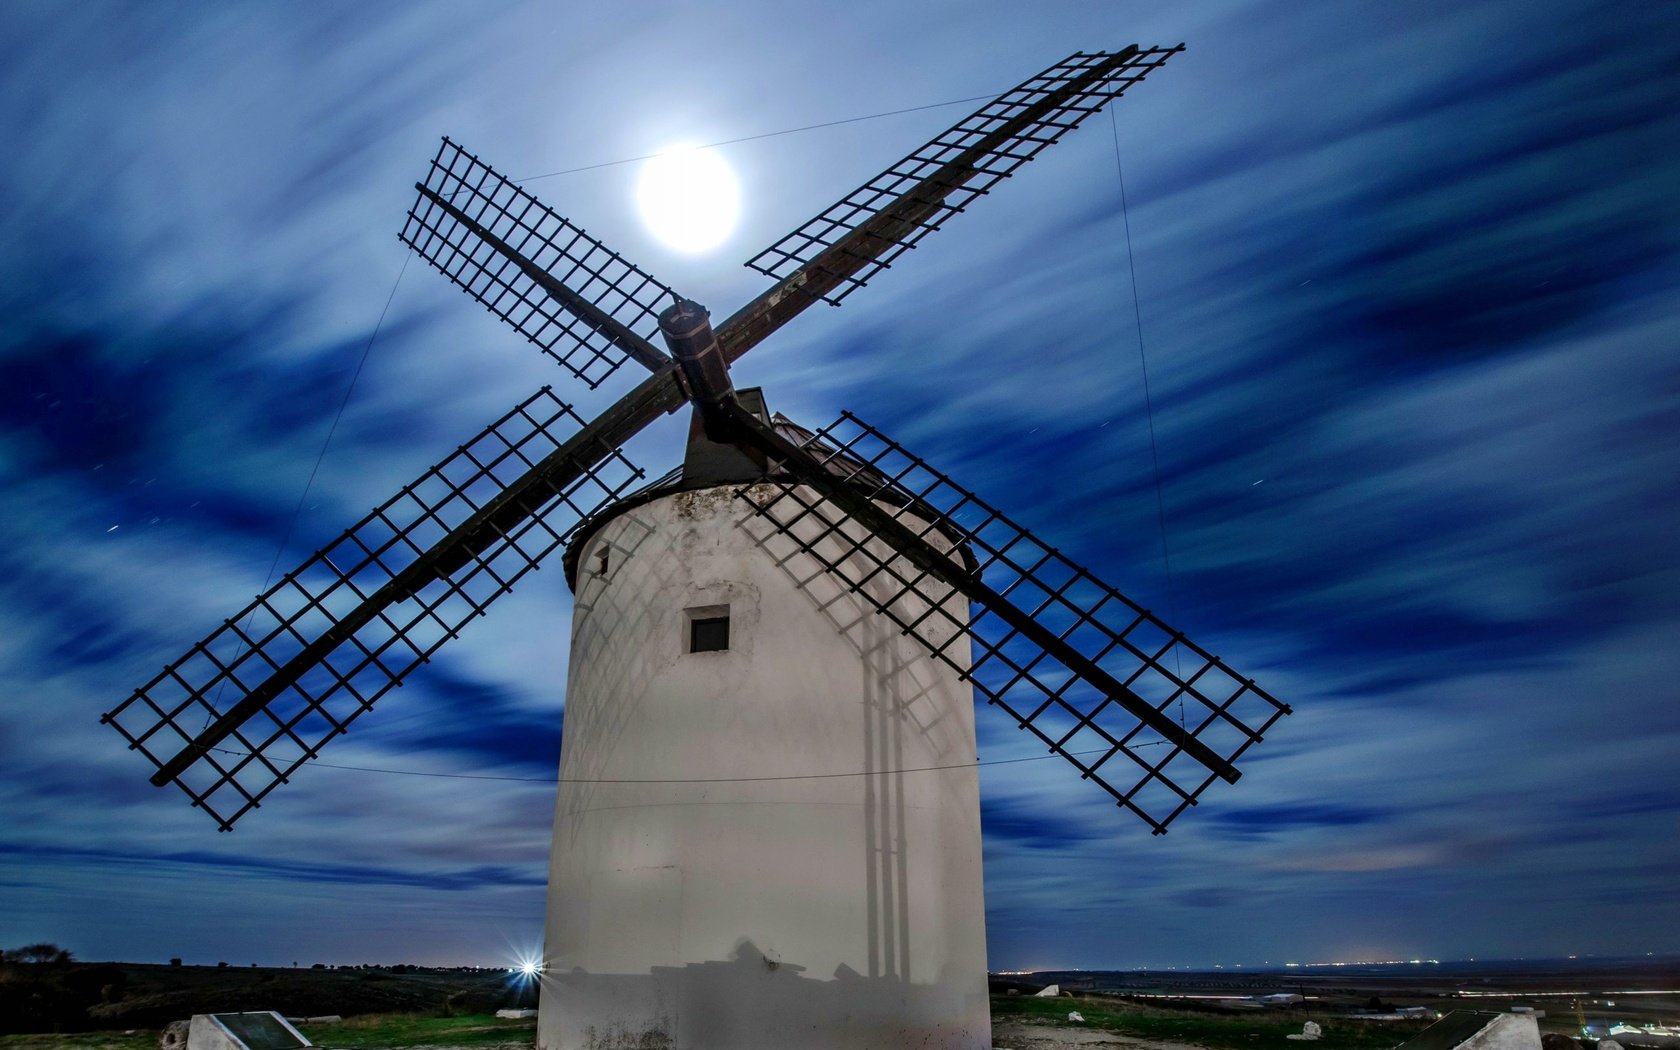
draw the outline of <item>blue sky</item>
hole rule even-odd
[[[445,133],[515,178],[530,190],[671,285],[725,315],[766,285],[739,263],[973,108],[930,109],[721,146],[746,194],[741,228],[711,256],[674,256],[640,226],[631,159],[681,141],[717,142],[998,92],[1073,50],[1186,41],[1187,51],[845,303],[809,313],[740,362],[737,385],[764,384],[773,407],[815,424],[849,408],[906,443],[1288,700],[1298,710],[1225,786],[1159,838],[1051,761],[984,769],[990,964],[995,968],[1679,951],[1679,742],[1680,308],[1680,12],[1666,4],[855,4],[794,14],[785,4],[647,4],[585,13],[555,5],[7,5],[0,15],[0,124],[10,149],[0,188],[0,939],[60,941],[86,959],[498,963],[539,940],[570,603],[560,573],[538,573],[326,756],[341,765],[511,778],[481,781],[311,768],[229,836],[145,779],[150,769],[96,719],[258,591],[274,562],[294,564],[539,385],[552,383],[586,413],[622,391],[627,374],[591,395],[405,251],[396,238],[416,180]],[[1172,577],[1167,588],[1125,234],[1129,217]],[[1008,722],[980,711],[983,759],[1034,753]],[[682,424],[669,422],[629,449],[654,474],[672,464]],[[388,296],[388,311],[296,520],[292,516]],[[1130,213],[1120,210],[1117,138]]]

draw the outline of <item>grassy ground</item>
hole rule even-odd
[[[1013,1020],[1110,1031],[1142,1039],[1196,1044],[1214,1050],[1304,1050],[1309,1044],[1287,1040],[1286,1035],[1301,1032],[1304,1021],[1315,1018],[1323,1028],[1323,1038],[1309,1045],[1317,1050],[1388,1050],[1424,1027],[1424,1022],[1367,1022],[1309,1017],[1306,1013],[1257,1011],[1251,1014],[1215,1015],[1140,1007],[1123,1001],[1090,997],[1043,999],[1021,996],[993,996],[992,1003],[993,1024]],[[1067,1021],[1069,1011],[1078,1011],[1086,1019],[1083,1024]]]
[[[472,1015],[448,1017],[407,1014],[373,1014],[349,1018],[337,1024],[303,1024],[298,1027],[316,1046],[347,1050],[385,1050],[389,1048],[446,1047],[534,1046],[536,1019],[507,1020],[488,1015]],[[132,1032],[105,1032],[0,1036],[0,1050],[158,1050],[160,1031],[144,1028]]]
[[[535,1045],[536,1018],[513,1020],[481,1015],[440,1017],[405,1014],[376,1014],[349,1018],[338,1024],[312,1024],[299,1027],[318,1046],[356,1050],[429,1046],[477,1046],[512,1043],[527,1046]]]
[[[1285,1035],[1299,1032],[1307,1014],[1268,1012],[1231,1016],[1156,1009],[1116,1000],[1086,997],[1047,999],[997,995],[991,1000],[994,1024],[1014,1020],[1074,1028],[1104,1030],[1147,1040],[1194,1044],[1214,1050],[1307,1050],[1306,1044],[1286,1040]],[[394,1050],[423,1047],[532,1047],[535,1040],[535,1019],[503,1020],[487,1014],[447,1017],[416,1014],[372,1014],[348,1018],[337,1024],[301,1024],[300,1029],[317,1046],[346,1050]],[[0,1036],[0,1050],[157,1050],[159,1033],[152,1028],[126,1032]],[[1421,1028],[1423,1023],[1368,1023],[1320,1019],[1325,1034],[1312,1050],[1388,1050]],[[1086,1020],[1082,1025],[1066,1021],[1069,1010],[1078,1010]]]

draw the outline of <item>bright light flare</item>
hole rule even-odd
[[[700,253],[719,246],[734,230],[741,210],[738,182],[726,162],[713,150],[691,147],[678,147],[651,158],[643,167],[636,186],[636,199],[643,221],[654,236],[671,249],[684,253]]]
[[[539,976],[543,971],[543,965],[540,957],[527,955],[521,955],[515,964],[507,969],[511,980],[521,982],[527,982]]]

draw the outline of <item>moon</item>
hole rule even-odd
[[[717,247],[733,232],[740,214],[739,185],[728,164],[714,150],[691,147],[677,147],[647,160],[636,183],[636,200],[643,221],[654,236],[673,251],[694,255]]]

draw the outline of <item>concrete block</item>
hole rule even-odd
[[[298,1050],[312,1046],[309,1040],[278,1013],[271,1011],[215,1014],[200,1014],[192,1016],[187,1035],[186,1050]]]

